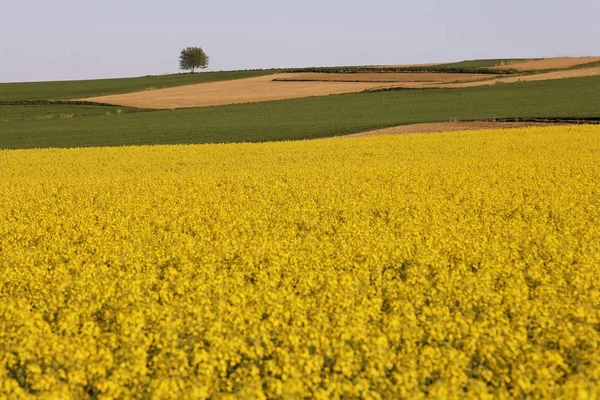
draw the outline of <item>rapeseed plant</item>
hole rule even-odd
[[[283,143],[0,151],[0,397],[99,398],[425,398],[599,397],[600,365],[600,127],[580,126],[324,140]]]

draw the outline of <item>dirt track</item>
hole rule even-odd
[[[559,57],[557,58],[550,58],[513,63],[501,66],[492,67],[491,69],[502,70],[509,70],[528,71],[537,70],[556,69],[567,68],[583,64],[600,61],[600,57]]]
[[[471,130],[506,129],[507,128],[517,128],[535,126],[548,126],[567,125],[563,123],[524,122],[499,122],[476,121],[472,122],[455,122],[433,123],[423,123],[398,126],[347,135],[341,137],[357,137],[383,135],[398,134],[421,133],[428,133],[454,131]]]

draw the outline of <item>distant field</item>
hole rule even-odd
[[[528,59],[520,59],[516,58],[514,59],[490,59],[468,60],[457,62],[450,63],[440,64],[435,65],[435,68],[442,69],[450,69],[463,68],[467,69],[484,68],[489,68],[501,66],[505,69],[511,69],[512,65],[518,63],[524,62]]]
[[[140,112],[145,110],[124,107],[83,105],[55,104],[25,105],[0,105],[0,123],[4,122],[19,121],[34,121],[57,119],[66,119],[96,116],[121,115],[134,112]],[[0,125],[0,132],[2,127]]]
[[[0,101],[29,100],[45,100],[68,99],[125,93],[153,89],[171,87],[197,83],[246,78],[267,75],[276,72],[272,70],[256,70],[250,71],[205,72],[192,74],[181,74],[127,78],[90,80],[16,83],[0,83]]]
[[[542,70],[532,73],[529,69],[520,74],[513,73],[507,74],[467,73],[449,72],[454,70],[453,64],[448,64],[450,69],[445,72],[364,72],[342,73],[309,72],[281,73],[253,78],[213,82],[147,91],[86,98],[82,100],[132,107],[159,109],[167,109],[223,105],[328,95],[395,88],[442,88],[446,87],[459,88],[534,80],[545,80],[600,75],[600,66],[584,68],[573,68]],[[482,60],[480,64],[507,63],[510,60]],[[569,61],[571,66],[577,65],[573,59],[559,61],[564,62]],[[530,62],[516,62],[510,65],[522,65]],[[465,62],[467,66],[474,65]]]
[[[510,74],[514,72],[510,70],[500,70],[484,67],[486,60],[478,60],[474,61],[465,61],[457,63],[441,64],[407,65],[375,66],[345,66],[295,68],[283,70],[282,72],[293,73],[311,72],[330,73],[370,73],[383,72],[387,73],[400,72],[426,72],[433,73],[437,72],[444,73],[471,73],[494,74]],[[490,63],[493,65],[499,65],[495,63]]]
[[[592,76],[600,76],[600,65],[592,68],[576,68],[570,69],[554,70],[547,72],[541,72],[534,74],[511,76],[502,76],[494,77],[490,79],[470,82],[460,82],[449,84],[446,86],[457,88],[490,85],[506,83],[511,83],[523,81],[532,81],[555,80]]]
[[[87,98],[81,100],[135,107],[158,109],[166,109],[213,106],[298,98],[336,94],[361,92],[365,90],[379,88],[383,84],[376,82],[299,82],[273,81],[274,78],[289,74],[277,74],[268,76],[217,82],[213,82],[147,91]]]
[[[359,137],[372,136],[391,135],[413,133],[432,133],[451,132],[473,130],[491,130],[521,128],[561,126],[567,125],[566,123],[556,122],[514,121],[490,120],[488,121],[445,122],[431,123],[420,123],[414,124],[393,126],[393,127],[351,134],[343,137]]]
[[[413,72],[395,73],[379,73],[375,72],[369,73],[328,73],[308,72],[306,73],[290,73],[273,75],[272,79],[279,81],[311,81],[356,82],[372,82],[395,83],[420,82],[425,83],[446,83],[456,81],[472,81],[498,77],[496,74],[479,74],[457,73],[430,73],[426,72],[418,73]]]
[[[369,90],[376,90],[394,87],[408,87],[412,88],[431,87],[440,87],[446,84],[480,81],[505,75],[454,73],[358,73],[338,74],[310,72],[306,73],[282,73],[266,76],[235,80],[212,82],[146,91],[87,98],[81,100],[119,105],[123,106],[156,109],[168,109],[225,105],[297,98],[359,92]]]
[[[529,59],[513,58],[505,59],[487,59],[467,60],[456,62],[407,65],[397,65],[357,66],[320,67],[300,68],[285,70],[285,72],[311,72],[334,73],[353,73],[392,72],[399,72],[460,73],[479,73],[502,74],[511,74],[510,65],[527,61]],[[507,69],[502,69],[492,68],[492,67],[507,66]]]
[[[457,62],[409,65],[347,66],[298,68],[285,70],[285,72],[309,72],[332,73],[354,73],[395,72],[464,73],[499,74],[511,75],[518,73],[533,73],[548,70],[570,69],[586,66],[593,67],[595,62],[600,62],[600,57],[556,57],[558,58],[522,59],[518,58],[466,60]]]
[[[466,78],[470,74],[481,74],[483,79],[488,75],[512,75],[516,73],[528,74],[548,70],[569,69],[600,66],[600,57],[564,57],[560,58],[536,59],[510,59],[468,60],[450,63],[414,65],[323,67],[318,67],[271,70],[205,72],[193,74],[178,74],[129,78],[44,82],[12,83],[0,83],[0,102],[22,100],[62,100],[95,97],[145,91],[154,89],[169,88],[207,82],[223,81],[264,76],[281,72],[317,72],[331,74],[352,74],[356,76],[368,74],[413,73],[425,74],[432,73],[457,74],[463,76],[456,79],[460,81],[477,79]],[[372,81],[383,79],[366,78],[347,78],[347,80]],[[449,81],[449,77],[441,80]]]
[[[567,78],[600,75],[600,66],[595,68],[555,70],[543,73],[520,75],[503,75],[456,73],[348,73],[344,74],[308,72],[304,73],[284,73],[254,78],[206,83],[132,93],[86,98],[82,100],[132,107],[159,109],[170,109],[192,107],[201,107],[287,99],[399,88],[460,88],[522,81],[562,79]]]
[[[600,62],[600,57],[559,57],[557,58],[551,58],[531,60],[513,64],[505,65],[489,66],[497,70],[505,70],[507,69],[519,71],[536,71],[554,69],[560,69],[571,68],[579,65]]]
[[[600,117],[600,76],[562,80],[527,82],[461,89],[430,89],[350,94],[227,106],[139,113],[103,115],[75,118],[0,122],[0,148],[114,146],[148,144],[178,144],[240,142],[253,142],[306,139],[341,135],[411,123],[498,118],[575,118]]]

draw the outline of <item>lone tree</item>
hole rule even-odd
[[[198,47],[187,47],[181,51],[179,59],[180,69],[185,70],[190,70],[193,74],[196,68],[207,68],[209,60],[209,57],[205,53],[202,48]]]

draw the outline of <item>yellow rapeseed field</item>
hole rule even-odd
[[[600,398],[600,125],[323,140],[287,143],[0,151],[0,398],[255,398],[501,398],[524,397]]]

